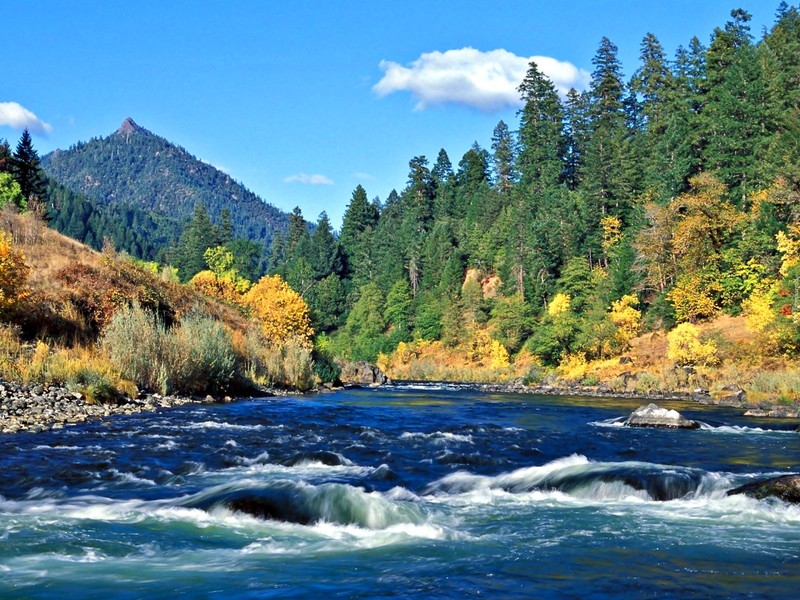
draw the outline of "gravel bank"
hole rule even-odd
[[[101,419],[115,415],[130,414],[193,403],[211,402],[214,398],[201,399],[177,396],[145,395],[136,399],[128,399],[118,404],[89,404],[83,395],[58,385],[22,384],[0,380],[0,433],[35,432],[61,428],[65,426],[95,419]]]

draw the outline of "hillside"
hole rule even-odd
[[[65,187],[80,193],[102,206],[130,207],[181,222],[188,220],[197,204],[204,205],[214,220],[219,221],[224,208],[230,211],[235,236],[250,238],[268,248],[275,231],[286,231],[288,215],[264,201],[221,171],[198,159],[182,148],[136,124],[130,117],[112,135],[79,143],[67,150],[56,150],[42,158],[42,166],[49,177]]]
[[[164,394],[245,393],[266,385],[306,390],[315,384],[309,332],[293,329],[283,337],[270,335],[286,315],[272,303],[274,278],[264,278],[241,303],[221,300],[197,284],[180,285],[170,268],[157,273],[155,267],[109,249],[100,253],[53,230],[32,212],[19,214],[11,208],[0,211],[0,381],[64,386],[100,403],[124,403],[144,390]],[[283,301],[295,300],[290,318],[308,321],[307,308],[294,292],[283,292]]]

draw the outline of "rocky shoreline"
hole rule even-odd
[[[179,396],[161,396],[157,394],[147,394],[135,399],[126,399],[115,404],[95,404],[88,402],[84,395],[70,390],[66,387],[53,384],[22,384],[0,380],[0,433],[35,432],[57,429],[91,420],[98,420],[117,415],[131,414],[193,403],[201,403],[208,400]]]
[[[735,386],[724,389],[720,393],[712,395],[705,389],[696,389],[690,392],[679,391],[667,392],[656,391],[646,392],[625,391],[615,390],[603,385],[594,386],[546,384],[526,385],[520,379],[509,383],[499,384],[475,384],[476,389],[487,392],[502,393],[521,393],[551,395],[568,395],[586,397],[638,399],[653,401],[676,400],[693,402],[705,405],[739,408],[743,410],[743,415],[758,418],[779,418],[800,419],[800,405],[775,404],[767,402],[756,405],[748,403],[745,391]]]

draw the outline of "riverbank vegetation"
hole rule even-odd
[[[246,303],[224,302],[175,281],[172,273],[109,250],[100,254],[46,227],[35,214],[5,209],[0,214],[0,297],[3,323],[0,327],[0,378],[14,381],[67,384],[98,402],[113,401],[123,396],[134,397],[142,390],[160,393],[223,394],[252,392],[262,385],[308,390],[316,383],[307,308],[296,293],[285,289],[286,299],[269,313],[274,321],[249,310]],[[258,302],[260,288],[272,283],[275,278],[268,278],[251,289],[250,302]],[[273,323],[289,323],[277,332]]]

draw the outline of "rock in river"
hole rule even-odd
[[[728,491],[727,495],[743,494],[760,500],[772,496],[789,503],[800,504],[800,474],[793,474],[752,482]]]
[[[347,363],[343,366],[340,378],[342,382],[351,384],[372,386],[390,383],[389,379],[383,371],[377,366],[364,361]]]
[[[640,407],[633,412],[624,423],[624,426],[633,427],[651,427],[670,428],[693,429],[699,428],[699,423],[685,418],[678,411],[662,408],[652,403],[648,405]]]

